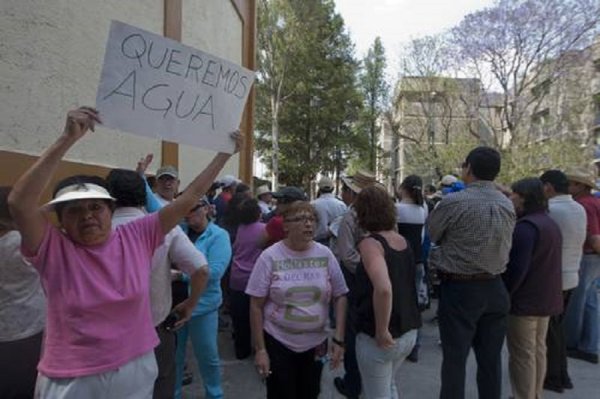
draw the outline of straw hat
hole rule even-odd
[[[569,181],[577,182],[597,190],[599,189],[595,182],[595,174],[591,173],[586,169],[579,167],[576,168],[568,169],[565,173]]]
[[[378,183],[375,177],[372,173],[364,171],[359,171],[353,176],[349,176],[341,178],[344,184],[348,186],[351,190],[357,194],[361,192],[361,190],[367,187]]]
[[[45,207],[50,208],[59,203],[77,200],[88,199],[102,199],[115,201],[115,200],[104,187],[90,183],[83,183],[79,184],[75,184],[67,186],[58,191],[52,200],[45,204]]]

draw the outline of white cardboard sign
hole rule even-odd
[[[178,42],[117,21],[112,21],[106,48],[105,57],[96,99],[96,107],[105,126],[137,135],[231,153],[234,145],[228,134],[238,128],[246,101],[255,77],[254,72],[223,59],[182,44]]]

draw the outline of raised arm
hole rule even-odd
[[[19,179],[15,184],[8,198],[9,208],[22,238],[22,244],[28,251],[36,252],[42,241],[47,221],[39,205],[41,195],[54,175],[60,161],[66,153],[89,129],[93,131],[95,123],[100,121],[96,110],[88,107],[82,107],[68,112],[65,127],[61,136],[48,148],[42,154],[38,159]]]
[[[168,232],[195,206],[198,201],[208,190],[219,173],[233,154],[223,153],[218,153],[204,170],[195,178],[178,198],[170,204],[166,206],[159,211],[159,217],[163,232]],[[239,152],[243,142],[243,137],[239,131],[232,133],[232,139],[235,140],[235,146],[234,153]]]

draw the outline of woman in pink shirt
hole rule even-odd
[[[255,364],[260,375],[266,379],[267,398],[309,399],[318,397],[323,362],[326,358],[328,334],[326,328],[330,301],[335,301],[336,319],[336,330],[332,338],[331,367],[336,368],[341,361],[344,347],[343,334],[345,323],[347,286],[335,257],[327,247],[313,240],[316,217],[315,209],[307,202],[297,201],[287,206],[282,215],[286,238],[263,251],[253,269],[245,292],[251,296],[250,315],[251,327],[255,345]]]
[[[48,303],[47,324],[36,389],[37,398],[151,398],[157,370],[153,349],[158,343],[151,317],[149,298],[150,266],[154,249],[160,245],[166,232],[170,231],[188,212],[208,188],[231,155],[219,153],[202,173],[198,175],[179,198],[156,213],[112,229],[113,200],[104,186],[103,179],[95,176],[73,176],[59,183],[50,202],[41,208],[37,208],[42,193],[53,177],[61,159],[71,147],[100,121],[97,111],[87,106],[68,112],[64,132],[15,183],[8,200],[16,225],[22,236],[21,250],[39,273]],[[60,229],[51,224],[46,210],[55,209]],[[181,308],[180,324],[190,317],[192,309]],[[241,143],[241,135],[235,134],[237,151]]]
[[[239,223],[233,246],[233,258],[229,277],[230,299],[230,309],[233,327],[234,345],[236,358],[243,359],[251,356],[250,305],[250,298],[245,292],[249,277],[257,259],[266,245],[268,239],[264,223],[260,222],[262,212],[257,200],[252,198],[243,201],[235,210]]]

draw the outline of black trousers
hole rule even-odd
[[[440,287],[439,312],[439,327],[442,344],[443,356],[441,375],[442,383],[440,394],[440,399],[461,399],[465,397],[465,370],[467,357],[472,346],[477,362],[477,382],[479,398],[492,399],[501,399],[501,351],[506,334],[509,305],[509,295],[500,276],[493,279],[482,281],[442,281]]]
[[[156,329],[160,341],[159,345],[155,347],[154,351],[158,367],[158,375],[154,385],[153,395],[153,399],[170,399],[174,398],[176,377],[175,366],[176,338],[176,333],[165,330],[161,323]]]
[[[37,374],[37,365],[40,359],[43,331],[30,337],[14,341],[6,342],[0,342],[0,398],[5,399],[26,399],[33,398]]]
[[[357,333],[355,328],[356,318],[355,310],[356,302],[355,295],[356,291],[355,284],[355,275],[350,272],[346,267],[341,267],[342,271],[349,289],[347,296],[348,305],[347,308],[347,316],[345,330],[345,340],[344,367],[345,373],[343,379],[344,386],[348,394],[358,397],[362,389],[361,377],[357,362],[355,346]]]
[[[264,332],[266,349],[270,359],[271,375],[266,379],[267,393],[267,399],[317,399],[320,392],[320,386],[321,374],[323,365],[316,352],[318,348],[313,348],[305,352],[298,353],[289,349],[266,332]]]
[[[570,378],[568,372],[568,366],[566,348],[564,317],[564,313],[567,308],[571,294],[573,290],[563,291],[563,312],[558,315],[550,317],[546,341],[547,347],[547,368],[545,380],[548,384],[560,387],[570,382]]]
[[[237,359],[245,359],[251,355],[251,336],[249,308],[250,308],[250,296],[241,291],[231,290],[230,293],[230,313],[232,321],[233,331],[233,335],[235,354]]]

